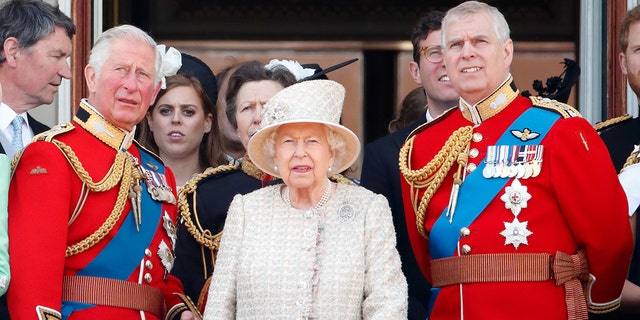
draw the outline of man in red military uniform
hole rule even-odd
[[[571,107],[552,100],[521,97],[509,73],[513,50],[508,26],[499,10],[483,3],[468,1],[449,11],[443,21],[442,36],[447,73],[460,95],[459,106],[416,130],[407,140],[400,153],[403,197],[412,247],[422,271],[433,285],[429,319],[587,319],[587,312],[605,313],[618,307],[632,247],[631,235],[626,216],[626,200],[604,145],[592,127]]]
[[[37,137],[24,151],[14,172],[9,193],[9,210],[10,264],[13,276],[8,295],[9,312],[13,319],[176,319],[194,319],[174,293],[182,293],[182,284],[169,273],[173,263],[173,248],[175,240],[176,207],[175,182],[173,175],[158,158],[141,148],[133,140],[135,126],[143,117],[160,89],[162,54],[156,52],[156,42],[139,28],[126,25],[110,29],[100,36],[91,52],[89,65],[84,69],[89,92],[89,98],[82,101],[72,122],[59,125]]]

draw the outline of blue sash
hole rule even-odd
[[[140,184],[143,189],[141,194],[142,198],[141,209],[142,221],[137,232],[133,213],[129,211],[125,220],[111,241],[94,259],[75,275],[82,276],[89,276],[122,280],[127,280],[140,264],[143,258],[145,249],[148,248],[155,235],[159,223],[162,216],[162,204],[152,199],[147,189],[146,183],[142,182]],[[164,165],[141,149],[139,149],[140,153],[141,164],[145,170],[150,170],[165,174]],[[93,305],[69,301],[62,301],[62,319],[67,319],[72,312],[92,307]]]
[[[457,205],[453,222],[449,224],[449,219],[446,215],[446,208],[435,223],[429,235],[429,244],[431,259],[433,260],[451,256],[455,253],[460,234],[461,227],[468,227],[483,211],[511,178],[484,178],[482,172],[485,166],[486,157],[471,174],[467,175],[459,190]],[[494,145],[528,145],[539,144],[560,117],[557,113],[546,109],[531,107],[514,121]],[[511,134],[511,130],[521,130],[528,127],[532,131],[540,134],[539,138],[523,141]],[[431,311],[440,288],[432,288],[429,309]]]

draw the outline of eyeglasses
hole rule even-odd
[[[432,63],[439,63],[443,61],[443,57],[442,48],[441,46],[431,46],[427,47],[422,47],[419,54],[423,54],[427,60],[428,61]]]

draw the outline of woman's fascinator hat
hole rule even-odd
[[[156,46],[156,50],[161,59],[160,77],[162,82],[161,89],[166,89],[166,77],[175,75],[182,65],[182,58],[180,53],[176,48],[170,47],[167,51],[165,45],[160,44]]]
[[[259,131],[248,142],[248,156],[257,167],[270,175],[280,177],[279,172],[274,168],[275,164],[273,157],[266,155],[264,148],[265,142],[281,125],[293,123],[318,123],[327,125],[342,138],[345,143],[345,155],[335,157],[336,161],[332,166],[334,172],[342,172],[351,166],[356,160],[359,154],[361,146],[358,138],[351,130],[339,124],[345,97],[345,88],[340,84],[330,80],[311,80],[294,84],[280,91],[267,101],[263,109],[263,117]]]

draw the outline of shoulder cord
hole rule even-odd
[[[67,145],[57,140],[53,139],[50,141],[60,149],[84,185],[92,192],[102,192],[110,189],[120,183],[120,186],[115,204],[110,214],[100,227],[85,239],[66,248],[66,257],[78,254],[87,250],[103,239],[113,228],[122,215],[132,181],[132,177],[135,164],[131,155],[125,152],[117,152],[114,163],[102,180],[96,183],[84,168],[73,150]],[[73,222],[78,215],[79,209],[77,205],[69,222],[69,226]],[[83,206],[86,197],[81,195]]]
[[[632,115],[626,114],[625,115],[608,119],[602,122],[597,123],[593,126],[595,130],[599,132],[604,129],[608,127],[627,120],[632,118]]]
[[[458,129],[448,138],[443,147],[430,162],[420,169],[414,170],[410,168],[409,157],[412,153],[415,136],[411,137],[402,147],[399,154],[399,164],[400,170],[404,178],[410,186],[410,196],[413,208],[416,215],[416,225],[419,232],[424,238],[428,238],[424,228],[424,222],[426,209],[435,192],[439,187],[454,163],[458,161],[460,166],[464,166],[464,153],[468,146],[472,136],[473,126],[466,126]],[[418,189],[425,189],[426,189],[418,205]],[[460,172],[457,173],[456,181],[460,179]]]
[[[631,152],[629,156],[627,158],[621,170],[621,172],[629,166],[640,162],[640,149],[639,151],[635,151]]]
[[[203,179],[209,176],[224,172],[235,170],[239,170],[237,165],[222,165],[214,168],[207,168],[204,172],[189,180],[183,187],[179,195],[178,204],[178,208],[183,221],[183,223],[187,230],[198,243],[212,250],[217,250],[222,232],[215,235],[212,235],[210,230],[203,228],[199,221],[196,205],[196,196],[197,184]],[[187,199],[188,194],[192,194],[193,211],[189,206]],[[191,217],[192,213],[195,220],[195,224]]]

